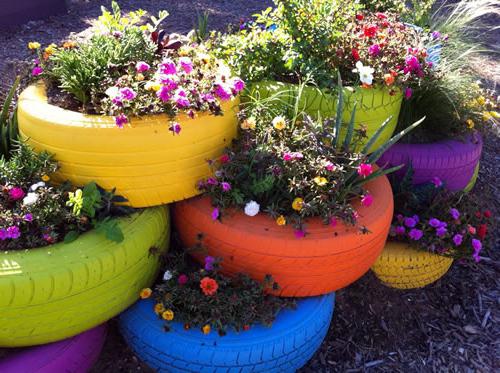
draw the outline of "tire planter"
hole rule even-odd
[[[211,171],[207,161],[221,155],[225,147],[230,145],[237,132],[236,101],[228,102],[223,105],[225,115],[221,116],[202,114],[192,120],[184,114],[175,119],[182,124],[182,132],[178,135],[174,135],[168,129],[169,118],[164,115],[154,115],[131,120],[131,125],[118,130],[111,116],[85,115],[67,110],[48,104],[44,87],[41,83],[28,87],[20,96],[18,108],[19,127],[21,136],[38,151],[45,150],[54,154],[61,167],[54,181],[70,180],[76,185],[83,185],[93,180],[106,189],[116,188],[116,193],[127,197],[130,205],[136,207],[145,207],[165,204],[184,199],[197,195],[196,182],[210,175]]]
[[[151,254],[151,248],[156,248],[160,252],[168,248],[169,230],[169,217],[167,208],[160,207],[146,210],[126,218],[121,218],[119,223],[125,237],[122,243],[117,244],[92,231],[84,234],[75,241],[67,244],[61,243],[41,248],[0,253],[0,347],[16,347],[43,344],[61,340],[73,336],[98,325],[117,315],[136,301],[140,290],[150,285],[156,276],[159,265],[157,257]]]
[[[390,166],[406,165],[396,173],[402,177],[411,163],[413,170],[413,183],[416,185],[432,181],[432,177],[437,177],[445,183],[446,188],[452,191],[464,190],[472,180],[480,159],[482,150],[482,138],[478,135],[467,137],[464,141],[456,140],[448,140],[427,144],[409,144],[397,143],[387,150],[382,156],[377,163],[381,166],[387,164]]]
[[[60,372],[71,373],[87,373],[97,360],[102,349],[106,336],[107,328],[105,324],[95,328],[73,337],[65,340],[44,345],[24,349],[18,352],[14,352],[0,361],[0,371],[3,373],[56,373]]]
[[[223,216],[222,221],[213,221],[211,217],[212,208],[209,197],[200,197],[179,203],[174,208],[174,220],[181,239],[187,247],[193,247],[198,241],[199,234],[203,233],[203,246],[208,249],[209,255],[223,258],[223,269],[227,274],[245,273],[257,280],[262,280],[266,274],[272,275],[281,288],[276,294],[283,296],[296,296],[301,297],[325,294],[342,288],[350,284],[367,272],[381,252],[387,239],[393,212],[393,197],[390,185],[386,177],[382,176],[365,185],[373,196],[375,202],[368,208],[355,203],[355,208],[360,213],[359,223],[366,226],[373,233],[361,234],[357,228],[338,223],[336,227],[324,225],[320,218],[310,219],[306,224],[307,235],[303,238],[295,238],[293,226],[277,226],[276,222],[265,213],[261,213],[254,217],[249,217],[241,211],[227,211],[227,216]]]
[[[66,0],[17,0],[15,1],[6,1],[2,2],[2,6],[0,9],[0,28],[22,24],[31,20],[39,19],[53,15],[63,13],[67,11]]]
[[[442,256],[435,254],[414,249],[404,243],[394,242],[388,242],[382,253],[373,266],[372,269],[377,278],[381,280],[383,284],[389,287],[400,289],[411,289],[420,288],[433,283],[442,277],[448,270],[453,262],[452,258]]]
[[[241,332],[228,331],[227,336],[221,337],[215,331],[205,336],[200,330],[192,329],[186,331],[181,323],[172,322],[170,332],[165,332],[164,327],[165,323],[153,312],[153,301],[149,300],[139,302],[120,316],[120,327],[125,339],[140,359],[158,372],[294,372],[307,363],[320,346],[328,330],[334,307],[334,294],[300,300],[296,310],[285,310],[279,313],[271,328],[255,324],[249,331]]]
[[[392,96],[386,88],[359,89],[355,90],[351,87],[344,87],[344,99],[343,122],[349,124],[356,101],[355,129],[365,124],[369,139],[391,115],[392,118],[382,134],[369,150],[371,153],[391,138],[397,124],[403,97],[401,91]],[[305,86],[303,93],[303,99],[300,103],[300,107],[311,116],[317,116],[319,112],[323,118],[335,117],[337,109],[337,97],[321,90],[317,87]],[[297,85],[286,83],[265,81],[253,84],[248,91],[251,96],[269,97],[276,94],[282,100],[292,103],[298,89]],[[343,139],[346,134],[346,130],[342,128],[341,133]]]

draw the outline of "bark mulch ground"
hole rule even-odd
[[[403,291],[386,288],[370,272],[351,286],[338,292],[336,308],[329,332],[321,348],[301,372],[444,372],[491,372],[500,369],[500,261],[498,227],[500,218],[499,185],[500,142],[497,129],[493,129],[486,137],[478,182],[473,192],[479,194],[482,205],[493,211],[495,218],[491,230],[489,249],[483,253],[484,258],[480,264],[454,264],[448,274],[434,284],[423,289]],[[69,0],[69,14],[41,21],[32,22],[20,27],[0,32],[0,72],[3,78],[0,92],[3,93],[18,72],[23,69],[29,56],[26,44],[33,39],[46,45],[52,42],[85,37],[93,19],[99,15],[101,4],[109,7],[110,1],[94,0]],[[210,17],[209,26],[213,29],[224,29],[230,23],[237,23],[241,17],[248,17],[271,4],[269,0],[197,0],[191,1],[173,0],[166,2],[151,0],[123,0],[119,2],[125,11],[142,8],[153,14],[165,7],[170,13],[167,23],[168,31],[187,32],[194,26],[197,12],[209,11]],[[134,355],[124,342],[117,329],[115,321],[111,321],[109,335],[102,354],[92,372],[150,372]],[[488,73],[487,78],[493,87],[498,81],[499,64],[489,61],[479,61],[479,70]],[[0,356],[7,352],[0,350]]]

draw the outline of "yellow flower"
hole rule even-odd
[[[63,43],[63,48],[68,49],[70,49],[76,47],[76,42],[72,41],[67,41]]]
[[[150,297],[152,293],[152,290],[149,288],[145,288],[141,290],[140,294],[140,298],[142,299],[146,299]]]
[[[304,203],[303,199],[299,197],[296,197],[292,203],[292,208],[297,211],[301,211],[303,207]]]
[[[32,50],[39,49],[41,45],[40,44],[39,42],[29,42],[28,44],[28,48]]]
[[[53,43],[51,44],[46,48],[45,47],[45,52],[48,56],[52,55],[57,47],[57,45]]]
[[[485,121],[485,122],[490,120],[494,117],[489,113],[491,112],[484,111],[482,117],[483,121]]]
[[[141,73],[139,73],[137,74],[135,79],[138,81],[143,81],[145,78],[143,74]]]
[[[123,25],[128,25],[130,22],[131,21],[127,18],[123,17],[122,19],[121,17],[120,23]]]
[[[179,50],[178,52],[179,56],[183,57],[184,56],[188,56],[192,48],[187,46],[182,46]]]
[[[42,175],[41,179],[43,182],[47,182],[50,181],[50,177],[49,176],[45,174],[46,175]]]
[[[169,309],[162,313],[162,318],[168,321],[170,321],[174,319],[174,312],[171,310]]]
[[[472,119],[468,119],[466,122],[468,128],[470,129],[474,128],[475,123],[474,122]]]
[[[209,324],[205,324],[207,325],[203,326],[202,330],[204,334],[209,334],[211,330],[211,328]]]
[[[274,128],[278,130],[281,130],[285,128],[286,126],[286,119],[282,116],[278,116],[274,118],[272,122]]]
[[[241,123],[240,127],[244,130],[252,129],[252,130],[256,128],[256,121],[254,117],[249,117],[251,118],[246,119]]]
[[[478,104],[482,106],[484,106],[486,102],[485,97],[481,96],[476,99]]]
[[[152,82],[150,81],[146,83],[145,88],[146,90],[151,91],[160,91],[158,90],[162,87],[161,86],[159,83],[155,82]]]
[[[158,303],[154,306],[154,311],[159,314],[163,312],[165,309],[163,305],[164,304]]]
[[[318,176],[313,179],[315,183],[319,186],[323,186],[326,185],[328,181],[327,180],[325,177]]]
[[[493,118],[498,119],[500,118],[500,114],[498,112],[494,111],[490,111],[489,113]]]
[[[286,225],[286,218],[282,215],[280,215],[276,220],[277,225],[282,226]]]

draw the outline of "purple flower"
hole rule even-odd
[[[454,220],[458,220],[460,216],[460,214],[458,210],[454,208],[451,208],[450,210],[450,214]]]
[[[482,244],[480,240],[476,239],[472,239],[472,245],[474,250],[478,252],[481,251],[482,247]]]
[[[226,192],[230,191],[231,190],[231,186],[230,183],[226,182],[222,182],[221,185],[223,191]]]
[[[211,214],[212,220],[217,220],[219,216],[219,210],[218,208],[214,208],[214,209]]]
[[[128,87],[124,87],[119,90],[119,94],[121,98],[129,101],[133,100],[137,95],[135,91],[132,89]]]
[[[441,226],[438,229],[437,227],[436,234],[438,237],[442,237],[447,233],[447,229],[445,227]]]
[[[211,177],[208,177],[206,183],[209,185],[217,185],[218,183],[218,182],[215,178]]]
[[[217,84],[215,88],[215,95],[219,97],[222,101],[226,101],[230,99],[231,99],[231,92],[226,89],[222,84]]]
[[[179,60],[181,67],[184,71],[186,74],[190,74],[192,72],[193,68],[193,64],[190,58],[188,57],[181,57]]]
[[[175,134],[179,134],[181,130],[181,125],[177,122],[173,122],[169,128],[169,130]]]
[[[16,226],[12,226],[8,228],[7,229],[7,238],[16,239],[20,237],[21,233],[18,227]]]
[[[35,66],[32,70],[32,76],[38,76],[43,73],[44,69],[38,66]]]
[[[164,75],[165,76],[160,76],[159,80],[162,85],[169,91],[171,91],[177,89],[178,85],[175,81],[168,77]]]
[[[214,269],[213,265],[215,260],[215,258],[211,256],[207,256],[206,258],[205,256],[205,267],[204,265],[205,270],[210,271]]]
[[[234,78],[232,82],[234,91],[237,93],[241,92],[245,87],[245,83],[240,79],[238,78]]]
[[[405,74],[409,73],[417,73],[421,70],[421,66],[418,60],[418,58],[413,55],[410,55],[406,57],[405,62],[406,65],[404,71]]]
[[[127,123],[128,123],[128,117],[123,114],[121,114],[115,117],[115,121],[116,125],[120,128],[123,128],[123,125]]]
[[[176,95],[174,99],[175,99],[176,105],[180,108],[184,108],[189,106],[190,104],[189,100],[186,98],[186,94],[183,90],[179,90]]]
[[[161,86],[161,87],[157,92],[156,94],[158,98],[164,102],[165,102],[169,101],[171,97],[170,93],[171,89],[170,90],[168,86]]]
[[[8,237],[6,229],[2,228],[0,230],[0,240],[4,241]]]
[[[406,88],[405,88],[404,92],[404,96],[407,100],[411,98],[413,93],[413,92],[412,88],[408,87]]]
[[[441,33],[438,31],[434,31],[433,33],[432,31],[432,35],[431,33],[433,39],[437,39],[441,38]]]
[[[215,101],[215,97],[211,94],[209,93],[207,93],[202,95],[202,99],[206,102],[211,103]]]
[[[295,230],[294,233],[296,238],[301,238],[305,237],[305,232],[303,230],[299,229]]]
[[[379,55],[381,50],[379,45],[378,44],[374,44],[369,47],[368,52],[371,56],[375,57]]]
[[[177,69],[175,64],[172,60],[168,59],[165,59],[160,66],[160,73],[168,75],[172,75],[177,73]]]
[[[29,213],[25,215],[24,218],[25,221],[29,222],[33,221],[33,215],[30,213]]]
[[[401,235],[405,234],[406,230],[404,226],[396,226],[395,231],[396,235]]]
[[[417,223],[414,218],[408,217],[407,216],[404,220],[404,225],[410,228],[411,228],[415,227]]]
[[[416,221],[414,222],[419,223],[420,220],[418,215],[413,215],[412,218]]]
[[[431,179],[431,183],[435,185],[436,188],[440,187],[444,184],[443,183],[439,177],[436,176]]]
[[[136,65],[136,70],[138,73],[142,73],[149,70],[150,68],[149,64],[145,63],[147,62],[139,61]]]
[[[417,241],[421,239],[423,235],[423,231],[418,229],[412,228],[409,233],[409,237],[413,240]]]
[[[397,215],[396,217],[398,222],[400,223],[402,222],[404,218],[402,214],[397,214]]]
[[[453,237],[453,241],[455,245],[456,246],[457,246],[461,245],[463,240],[463,236],[460,234],[455,234]]]
[[[435,218],[431,218],[429,221],[429,225],[430,225],[434,228],[439,228],[441,225],[441,221]]]

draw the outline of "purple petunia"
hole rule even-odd
[[[169,101],[171,97],[170,93],[171,89],[170,90],[168,86],[161,86],[161,87],[156,93],[157,97],[164,102],[165,102]]]
[[[33,221],[33,215],[30,213],[29,213],[25,215],[24,218],[25,221],[29,222]]]
[[[219,210],[218,208],[214,208],[211,214],[212,220],[217,220],[219,216]]]
[[[455,208],[451,208],[449,212],[450,212],[450,214],[454,220],[458,220],[460,216],[460,212]]]
[[[223,191],[226,192],[230,191],[231,189],[231,184],[227,182],[222,182],[221,185]]]
[[[436,234],[438,237],[442,237],[447,233],[447,229],[445,227],[441,226],[437,228],[436,233]]]
[[[205,267],[204,265],[205,270],[210,271],[214,269],[214,267],[213,265],[215,261],[215,258],[211,256],[207,256],[206,258],[205,256]]]
[[[192,72],[193,68],[193,64],[190,58],[188,57],[181,57],[179,60],[181,67],[184,71],[186,74],[190,74]]]
[[[230,99],[231,99],[231,92],[225,86],[221,84],[217,84],[215,88],[215,95],[219,97],[222,101],[226,101]]]
[[[410,230],[409,234],[408,234],[411,239],[417,241],[421,239],[423,235],[423,231],[415,228],[414,228]]]
[[[123,128],[124,124],[128,123],[128,117],[123,114],[121,114],[115,117],[115,123],[119,128]]]
[[[12,227],[7,228],[7,238],[16,239],[20,237],[21,235],[21,231],[20,233],[19,227],[15,226],[10,226]]]
[[[2,228],[0,230],[0,240],[4,241],[4,239],[5,241],[8,237],[6,229]]]
[[[245,87],[245,84],[242,79],[236,78],[232,81],[234,91],[237,93],[241,92]]]
[[[149,64],[145,63],[147,62],[139,61],[136,65],[136,70],[138,73],[142,73],[149,70],[150,68]]]
[[[132,89],[128,87],[124,87],[119,90],[119,94],[121,98],[125,100],[132,101],[137,95],[137,93]]]
[[[429,225],[433,227],[434,228],[439,228],[441,225],[441,221],[435,218],[431,218],[429,221]]]
[[[177,73],[177,69],[175,63],[170,59],[165,59],[160,66],[160,73],[167,75],[173,75]]]
[[[395,232],[397,235],[401,235],[405,234],[406,230],[404,226],[396,226],[395,231]]]
[[[410,228],[414,228],[416,226],[417,222],[414,218],[410,217],[406,217],[405,219],[404,217],[404,225]]]
[[[463,236],[460,234],[455,234],[453,237],[453,241],[455,245],[456,246],[460,246],[462,244],[463,240]]]

